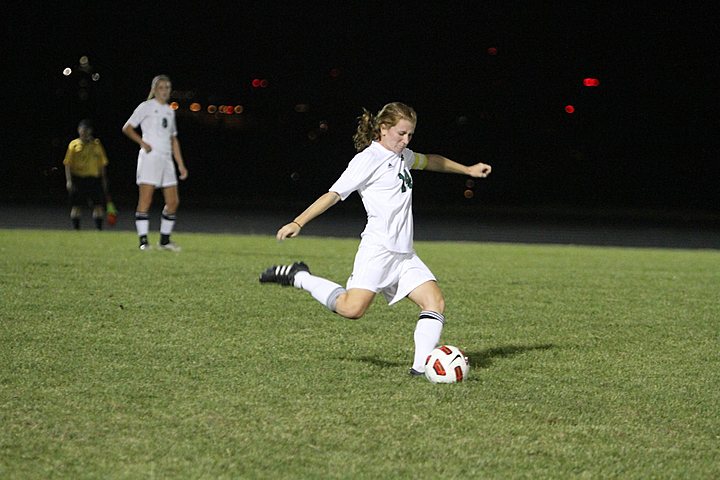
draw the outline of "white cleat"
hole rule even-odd
[[[158,248],[161,250],[164,250],[173,252],[177,253],[181,251],[181,247],[176,244],[172,242],[167,243],[169,244],[158,244]]]

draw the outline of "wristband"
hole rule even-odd
[[[293,223],[297,225],[302,229],[303,227],[302,225],[295,221],[290,222]]]

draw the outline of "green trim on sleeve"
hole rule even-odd
[[[428,161],[427,156],[424,154],[419,153],[415,152],[414,155],[415,157],[414,161],[413,168],[419,170],[423,170],[426,168]]]

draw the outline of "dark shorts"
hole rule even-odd
[[[73,190],[70,194],[70,200],[71,206],[77,206],[81,207],[90,204],[94,206],[102,206],[104,203],[104,195],[101,178],[97,177],[80,177],[72,176]]]

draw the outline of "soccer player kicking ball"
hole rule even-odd
[[[305,225],[341,200],[345,200],[352,192],[357,191],[362,199],[368,219],[346,288],[329,280],[311,274],[308,266],[303,262],[271,267],[261,274],[260,282],[267,283],[271,282],[303,289],[332,311],[344,317],[355,319],[363,316],[379,291],[391,305],[406,297],[419,306],[420,311],[414,334],[415,352],[410,375],[423,375],[425,358],[438,345],[444,322],[444,297],[433,274],[413,250],[412,179],[410,170],[415,169],[468,175],[473,177],[484,178],[491,173],[491,167],[483,163],[465,166],[440,155],[416,153],[407,148],[413,136],[416,125],[416,112],[410,107],[401,103],[391,103],[384,106],[376,116],[364,110],[353,138],[358,152],[332,187],[291,222],[279,229],[276,239],[281,240],[297,236]]]

